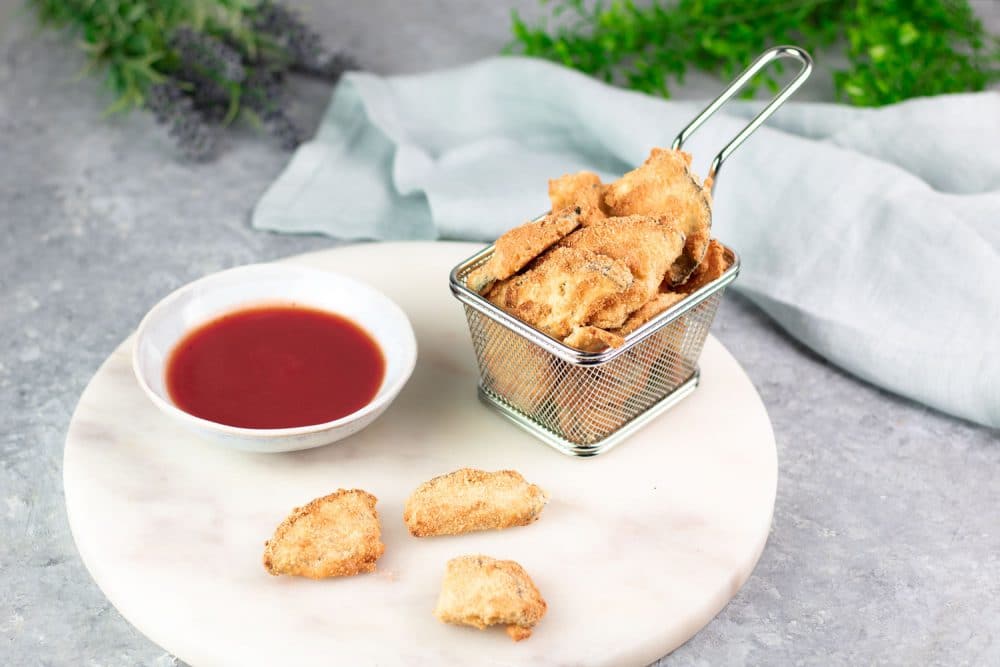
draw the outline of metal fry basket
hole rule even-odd
[[[454,296],[463,303],[480,375],[479,396],[511,420],[560,452],[577,456],[591,456],[602,453],[695,390],[699,379],[698,360],[726,287],[737,277],[740,267],[739,257],[727,247],[728,268],[719,278],[697,290],[626,337],[624,346],[599,352],[583,352],[554,339],[509,314],[466,286],[466,276],[487,261],[495,248],[491,245],[453,268],[449,283]],[[676,136],[671,148],[678,149],[713,114],[728,101],[758,72],[777,59],[790,59],[800,62],[800,71],[714,158],[707,174],[713,189],[720,169],[727,157],[800,87],[811,72],[812,60],[804,50],[793,46],[779,46],[764,52]]]

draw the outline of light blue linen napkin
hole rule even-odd
[[[742,254],[743,270],[735,286],[802,342],[859,377],[939,409],[992,427],[1000,427],[1000,93],[984,93],[919,99],[875,110],[822,104],[787,104],[723,165],[715,194],[713,234]],[[302,146],[254,210],[253,226],[281,232],[320,232],[344,239],[411,239],[456,238],[490,241],[508,228],[548,209],[546,179],[587,168],[610,180],[643,161],[652,146],[665,146],[704,104],[671,102],[617,89],[554,64],[523,58],[495,58],[460,68],[413,76],[387,77],[352,72],[339,85],[315,139]],[[754,114],[758,104],[740,103],[728,106],[697,133],[686,149],[694,153],[696,170],[703,174],[714,153]]]

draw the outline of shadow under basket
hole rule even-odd
[[[543,333],[507,313],[465,285],[467,274],[490,259],[494,246],[490,246],[453,268],[449,282],[454,296],[463,303],[480,374],[479,395],[488,404],[545,443],[566,454],[583,457],[601,454],[692,392],[699,382],[698,360],[725,289],[739,273],[739,257],[727,247],[728,269],[716,280],[702,287],[627,336],[623,346],[597,353],[579,351]]]

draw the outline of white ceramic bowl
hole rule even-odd
[[[394,399],[411,375],[416,359],[416,340],[408,318],[398,306],[379,291],[354,279],[330,272],[277,264],[260,264],[240,267],[213,274],[183,286],[163,299],[144,317],[136,333],[133,351],[133,369],[139,384],[155,405],[176,422],[215,442],[234,449],[259,452],[283,452],[322,446],[356,433],[376,419]],[[172,401],[165,387],[165,364],[173,348],[191,330],[227,312],[254,305],[275,303],[294,304],[337,313],[354,321],[372,336],[383,352],[386,364],[384,379],[372,401],[352,414],[330,422],[294,428],[264,429],[234,427],[199,418],[181,410]]]

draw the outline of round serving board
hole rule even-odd
[[[478,401],[474,360],[461,305],[449,295],[447,271],[480,246],[460,243],[400,243],[351,246],[293,258],[286,261],[354,275],[384,291],[409,314],[418,339],[418,364],[410,381],[388,412],[363,432],[324,448],[285,454],[249,454],[202,442],[160,413],[141,392],[130,370],[130,338],[102,366],[81,397],[67,435],[64,469],[67,509],[76,544],[90,573],[121,614],[159,645],[192,665],[263,665],[644,665],[673,650],[701,629],[737,592],[755,565],[768,535],[776,488],[776,449],[766,410],[740,366],[714,338],[708,339],[701,361],[702,385],[689,397],[610,452],[591,459],[568,458],[534,439]],[[386,550],[375,574],[319,581],[267,575],[260,561],[265,540],[293,507],[341,488],[362,488],[376,495]],[[422,481],[461,467],[517,470],[552,496],[539,521],[526,527],[454,537],[417,539],[408,535],[401,517],[406,496]],[[485,630],[442,625],[431,615],[447,559],[472,552],[518,561],[528,570],[550,607],[530,639],[514,644],[500,628]]]

